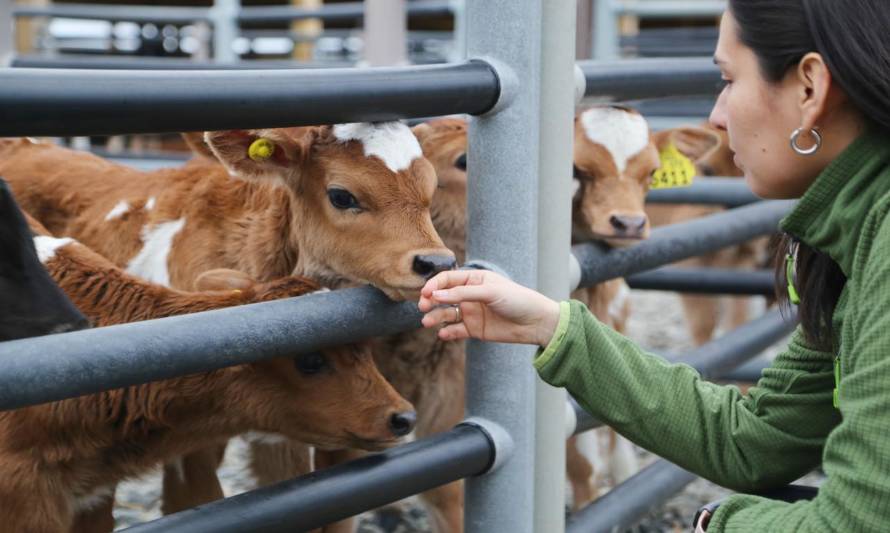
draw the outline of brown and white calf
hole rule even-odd
[[[28,140],[0,141],[0,174],[6,177],[24,207],[55,234],[73,236],[129,272],[159,284],[190,291],[201,273],[214,268],[237,269],[262,282],[292,274],[309,276],[330,287],[368,282],[395,299],[413,297],[429,276],[454,266],[454,254],[444,247],[430,220],[429,208],[436,185],[435,173],[410,130],[399,123],[359,124],[299,128],[208,132],[205,141],[217,159],[196,158],[180,168],[142,172],[86,154]],[[219,454],[207,452],[212,457],[185,457],[186,482],[172,491],[175,481],[165,482],[165,510],[174,511],[208,501],[190,486],[212,484],[211,492],[220,498],[222,491],[209,467]],[[172,503],[167,493],[184,496]],[[264,150],[250,155],[258,142]]]
[[[627,246],[649,237],[650,221],[645,210],[645,197],[649,190],[653,172],[661,166],[659,153],[673,142],[680,153],[694,160],[713,149],[716,143],[712,134],[700,128],[683,128],[666,132],[652,133],[644,117],[634,110],[618,106],[597,106],[579,112],[575,120],[574,153],[575,194],[573,201],[573,243],[591,240],[600,240],[614,247]],[[586,432],[570,438],[567,444],[567,476],[572,487],[574,508],[578,509],[598,496],[598,487],[607,476],[613,484],[621,483],[638,470],[638,460],[630,443],[609,429]],[[629,313],[629,290],[623,279],[615,279],[573,292],[572,297],[584,302],[599,320],[624,334]]]
[[[722,317],[730,330],[748,321],[752,298],[748,297],[723,297],[688,295],[683,294],[681,298],[688,327],[694,343],[699,346],[712,339]],[[761,238],[683,261],[677,264],[684,267],[754,269],[762,267],[768,263],[768,238]],[[717,140],[717,146],[693,160],[697,169],[698,179],[706,180],[709,176],[742,177],[743,173],[734,163],[734,154],[730,149],[727,135],[724,131],[703,125]],[[675,205],[647,204],[646,211],[655,226],[674,224],[713,214],[725,210],[723,206],[686,204]],[[721,313],[726,309],[723,304],[728,304],[728,314]]]
[[[0,513],[4,518],[4,531],[112,531],[111,509],[115,485],[124,478],[141,475],[159,464],[196,450],[206,449],[246,430],[285,436],[325,448],[354,447],[375,450],[391,446],[410,431],[414,414],[409,403],[397,394],[377,370],[367,345],[349,345],[294,357],[283,357],[0,413]],[[303,295],[320,289],[314,282],[296,276],[259,284],[238,271],[213,270],[198,279],[195,285],[227,289],[207,292],[185,292],[138,280],[73,240],[50,237],[35,223],[38,234],[34,239],[38,255],[61,288],[97,326],[150,319]]]

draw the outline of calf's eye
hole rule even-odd
[[[326,356],[318,351],[298,356],[295,360],[295,365],[298,371],[306,375],[311,375],[316,374],[328,367],[328,361]]]

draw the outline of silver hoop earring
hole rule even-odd
[[[807,149],[801,148],[798,144],[798,140],[803,132],[803,128],[798,128],[791,134],[790,141],[790,145],[794,152],[803,156],[809,156],[814,154],[822,147],[822,135],[815,129],[809,130],[815,140],[815,144],[811,147]]]

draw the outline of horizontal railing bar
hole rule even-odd
[[[580,287],[588,287],[608,280],[641,272],[684,259],[704,254],[775,232],[782,217],[786,215],[794,205],[794,201],[765,201],[709,215],[690,221],[657,228],[653,230],[650,238],[627,248],[608,248],[597,242],[582,243],[571,247],[581,269]]]
[[[764,359],[755,359],[744,364],[734,369],[730,372],[719,377],[721,381],[727,381],[748,383],[752,384],[758,382],[762,376],[762,372],[771,365],[771,361]]]
[[[646,202],[669,204],[712,204],[730,207],[739,207],[763,200],[755,195],[741,178],[725,177],[700,177],[695,180],[691,186],[650,190],[646,198]]]
[[[676,18],[699,17],[719,17],[727,8],[726,0],[698,0],[694,1],[682,0],[646,0],[624,1],[613,2],[616,14],[627,15],[634,15],[645,18]]]
[[[65,136],[279,127],[354,122],[371,122],[463,113],[480,114],[492,108],[499,98],[500,86],[494,69],[482,60],[457,64],[392,68],[345,69],[186,71],[0,69],[0,136]]]
[[[420,314],[414,302],[394,303],[374,288],[362,287],[313,294],[300,297],[174,317],[0,343],[0,409],[10,409],[231,366],[281,356],[293,356],[327,347],[420,328]]]
[[[567,520],[566,533],[613,532],[623,531],[631,526],[654,507],[664,502],[698,477],[694,474],[683,469],[664,459],[659,459],[619,485],[586,507],[575,513]]]
[[[80,4],[53,4],[42,6],[16,6],[13,11],[13,17],[49,17],[92,20],[127,21],[138,22],[177,23],[186,24],[198,21],[210,22],[209,9],[177,6],[124,6]]]
[[[763,296],[774,296],[775,274],[771,270],[747,270],[675,267],[663,267],[658,269],[632,275],[625,278],[630,287],[635,289],[669,291],[694,294],[756,295]]]
[[[759,318],[749,322],[677,358],[668,357],[672,362],[690,365],[698,371],[704,379],[713,380],[721,377],[750,359],[758,355],[791,333],[796,325],[796,319],[783,317],[780,310],[771,310]],[[575,402],[574,406],[577,420],[576,434],[602,425]]]
[[[79,69],[116,70],[249,70],[312,69],[342,67],[342,64],[304,63],[286,60],[245,60],[234,63],[218,63],[179,57],[107,56],[96,56],[84,54],[67,54],[59,56],[45,56],[37,54],[16,56],[9,65],[14,68]]]
[[[285,22],[308,19],[319,19],[329,22],[346,22],[353,21],[358,22],[364,19],[365,2],[344,2],[346,3],[328,4],[318,8],[303,8],[291,6],[260,6],[244,7],[239,11],[238,20],[242,23],[256,23]],[[415,2],[406,4],[405,8],[407,17],[426,17],[451,16],[453,12],[450,2]]]
[[[171,532],[212,533],[266,533],[307,531],[454,481],[486,472],[494,460],[495,449],[492,440],[481,427],[471,424],[461,424],[452,430],[380,453],[312,473],[287,481],[180,512],[154,521],[134,526],[125,530],[132,533]]]
[[[711,58],[697,57],[699,58],[671,58],[637,59],[606,61],[583,61],[578,63],[586,79],[585,97],[606,97],[621,101],[679,96],[713,95],[717,93],[717,86],[721,78],[720,73]]]

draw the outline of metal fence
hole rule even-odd
[[[722,181],[663,201],[703,201],[740,207],[699,220],[657,229],[649,240],[627,249],[608,250],[592,242],[569,248],[570,220],[570,176],[573,106],[580,95],[625,99],[712,93],[717,72],[707,59],[573,64],[575,6],[561,0],[488,0],[467,5],[468,62],[443,66],[356,70],[59,71],[53,70],[0,70],[0,135],[73,135],[204,130],[415,118],[454,113],[475,114],[470,131],[468,215],[468,257],[477,264],[495,266],[516,280],[556,298],[567,298],[570,289],[640,272],[771,233],[791,205],[787,202],[758,202],[736,186]],[[457,479],[466,479],[466,528],[467,532],[548,532],[564,530],[564,436],[597,423],[568,406],[564,392],[541,383],[530,364],[533,348],[470,341],[467,368],[467,421],[449,432],[335,468],[210,504],[132,528],[136,531],[282,531],[313,528]],[[0,408],[8,409],[340,344],[419,327],[419,313],[413,303],[393,303],[372,288],[356,288],[249,306],[65,334],[0,343]],[[790,326],[772,313],[683,358],[713,378],[725,373],[787,333]],[[675,491],[685,477],[672,474],[661,484],[667,465],[642,472],[592,510],[579,514],[574,525],[591,515],[615,516],[613,526],[638,516],[618,495],[629,490],[638,510]],[[744,287],[713,271],[713,292],[764,293],[764,276],[755,272]],[[675,270],[657,271],[631,282],[671,291],[689,284]]]

